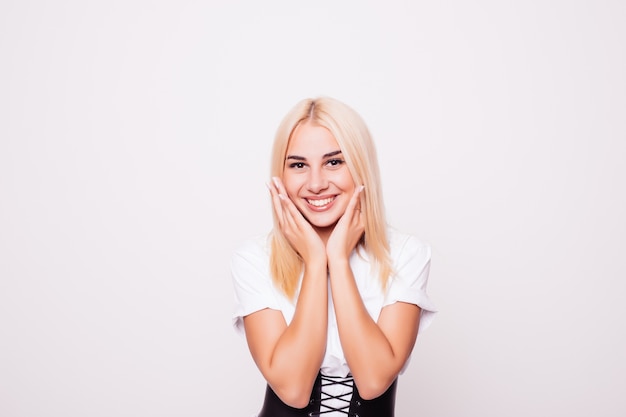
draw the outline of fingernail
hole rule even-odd
[[[270,190],[271,192],[271,187],[269,183],[270,182],[265,182],[265,184],[269,191]]]
[[[281,200],[285,200],[286,198],[286,196],[282,194],[278,194],[278,196]]]
[[[279,179],[276,177],[272,177],[272,180],[274,184],[278,189],[279,186]]]
[[[365,187],[366,186],[362,185],[358,188],[358,192],[361,193],[364,189]]]

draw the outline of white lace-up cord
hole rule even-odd
[[[321,416],[328,413],[339,412],[348,415],[353,391],[353,384],[354,384],[352,376],[343,377],[327,376],[321,374],[321,392],[320,411],[317,413],[311,413],[310,416]],[[327,392],[329,387],[340,384],[351,389],[344,394],[334,395]],[[335,408],[327,403],[333,400],[335,399],[344,404]]]

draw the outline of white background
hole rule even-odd
[[[624,416],[626,412],[626,284],[626,4],[622,1],[447,1],[441,2],[301,1],[1,1],[0,6],[0,416],[5,417],[56,416],[248,416],[259,408],[265,386],[242,340],[231,329],[232,290],[229,272],[229,254],[242,240],[270,229],[270,208],[265,187],[273,132],[285,112],[301,98],[326,94],[352,105],[368,123],[378,145],[390,223],[429,242],[434,249],[429,292],[441,311],[431,328],[419,337],[410,368],[399,380],[398,417]]]

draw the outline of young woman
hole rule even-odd
[[[435,310],[426,293],[430,259],[430,248],[415,238],[388,228],[385,220],[377,159],[374,146],[366,125],[357,113],[341,102],[328,98],[302,100],[286,116],[278,128],[273,149],[269,190],[273,206],[274,228],[269,236],[246,241],[233,255],[232,266],[236,304],[234,316],[235,329],[245,334],[252,357],[268,384],[264,403],[258,417],[336,416],[390,417],[394,415],[396,378],[406,367],[418,333],[428,325]]]

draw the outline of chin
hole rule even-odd
[[[338,221],[322,221],[310,218],[305,216],[307,221],[314,227],[323,228],[329,227],[334,225]]]
[[[313,227],[318,228],[325,228],[334,227],[338,221],[338,219],[337,218],[327,219],[316,218],[316,217],[317,216],[314,215],[310,216],[304,216],[307,220]]]
[[[342,211],[341,214],[331,213],[333,212],[319,213],[313,212],[300,210],[300,211],[311,225],[316,228],[323,229],[333,228],[341,218],[345,210]]]
[[[336,226],[337,222],[332,222],[334,223],[311,223],[311,224],[314,228],[321,229],[326,229],[333,228]]]

